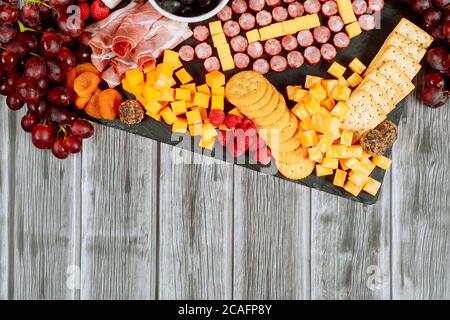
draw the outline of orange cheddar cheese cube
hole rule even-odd
[[[301,120],[309,120],[311,116],[304,104],[305,103],[299,102],[290,110]]]
[[[156,78],[155,82],[153,86],[156,88],[169,88],[176,84],[175,80],[170,76],[165,75],[167,74],[161,74]]]
[[[373,196],[375,196],[378,192],[381,186],[381,183],[378,181],[370,177],[369,177],[365,184],[364,185],[363,190]]]
[[[217,70],[216,70],[206,74],[205,78],[206,80],[206,84],[211,88],[215,88],[226,85],[225,84],[225,75],[221,72]]]
[[[346,68],[340,64],[336,62],[332,62],[334,63],[328,68],[327,72],[331,75],[338,79],[341,77],[342,77],[346,70]]]
[[[152,114],[157,115],[163,107],[164,106],[160,103],[154,100],[149,100],[151,101],[147,101],[147,102],[144,106],[144,107],[148,113],[149,112]]]
[[[334,158],[348,158],[348,156],[347,147],[342,145],[331,145],[331,146],[327,153],[327,156]]]
[[[376,156],[372,158],[373,165],[374,164],[384,170],[388,170],[392,162],[392,160],[386,157],[382,156]]]
[[[189,124],[189,120],[187,120],[188,122],[188,128],[190,135],[194,137],[195,136],[201,136],[202,134],[202,124],[203,123],[199,122],[193,124]]]
[[[318,141],[316,131],[312,130],[308,130],[301,133],[301,142],[303,147],[313,147],[317,145]]]
[[[345,29],[350,39],[351,39],[361,34],[362,32],[361,28],[357,20],[345,26]]]
[[[376,166],[371,162],[369,158],[363,158],[360,160],[360,164],[357,167],[357,169],[367,175],[370,175],[375,168]]]
[[[320,113],[320,107],[321,109],[320,103],[313,95],[309,94],[303,100],[305,108],[306,108],[311,115],[317,114]]]
[[[341,134],[340,144],[343,145],[350,147],[352,145],[353,137],[353,131],[347,130],[343,130]]]
[[[322,82],[323,78],[316,76],[307,75],[305,81],[305,87],[306,89],[310,89],[317,84],[320,84]]]
[[[175,91],[175,99],[178,100],[183,100],[187,101],[191,100],[191,91],[188,89],[180,88],[176,88]]]
[[[197,91],[196,86],[196,84],[194,83],[188,83],[186,84],[180,85],[180,88],[186,89],[190,90],[191,93],[195,93]]]
[[[325,79],[327,80],[322,80],[321,85],[325,88],[327,95],[327,97],[331,97],[331,96],[334,86],[338,84],[338,80],[334,79]]]
[[[197,106],[203,108],[209,108],[210,96],[206,94],[200,92],[196,92],[192,104],[193,106]]]
[[[361,145],[352,145],[347,148],[348,152],[348,153],[350,157],[361,158],[363,154],[363,149]]]
[[[136,69],[133,69],[126,71],[125,76],[125,78],[130,85],[132,86],[136,86],[142,84],[144,81],[144,75],[140,70],[139,68],[134,68]]]
[[[332,139],[327,135],[322,135],[317,145],[317,148],[323,153],[327,153],[333,143],[333,139]]]
[[[222,71],[226,71],[233,70],[235,67],[234,61],[233,58],[234,57],[228,56],[220,59],[221,67],[222,67]]]
[[[213,46],[216,48],[218,48],[220,45],[227,44],[227,41],[224,33],[217,33],[219,34],[212,35]]]
[[[359,195],[362,190],[363,189],[353,184],[352,182],[348,181],[344,184],[344,189],[355,197]]]
[[[322,84],[315,84],[310,90],[310,94],[314,97],[320,102],[324,100],[327,96],[326,94],[326,90],[320,85]]]
[[[174,68],[172,65],[162,62],[164,63],[161,63],[156,66],[155,75],[156,78],[161,77],[159,76],[164,75],[171,78],[174,72]]]
[[[344,120],[347,116],[350,111],[350,107],[349,106],[346,102],[342,101],[338,101],[338,102],[331,112],[331,115],[341,120]]]
[[[323,158],[323,155],[317,147],[312,147],[308,149],[308,153],[309,157],[310,160],[316,162],[321,163]]]
[[[348,180],[354,184],[356,186],[361,188],[362,189],[364,185],[367,181],[368,180],[368,176],[364,173],[358,170],[351,170],[349,174]]]
[[[339,82],[336,84],[343,86],[348,87],[350,86],[348,82],[344,77],[340,77],[337,81]]]
[[[217,95],[213,95],[211,99],[211,109],[220,110],[224,111],[224,96]]]
[[[215,142],[215,138],[214,137],[209,140],[207,140],[203,137],[202,137],[199,142],[199,146],[205,149],[213,150]]]
[[[171,103],[171,107],[174,114],[178,116],[179,115],[185,114],[187,112],[187,108],[186,105],[185,100],[180,100]]]
[[[345,158],[340,161],[341,166],[343,170],[350,170],[348,169],[356,170],[358,169],[360,165],[360,161],[357,159],[353,157],[351,158]]]
[[[165,50],[164,53],[163,59],[163,63],[172,66],[173,70],[175,70],[183,66],[179,58],[179,53],[172,50]]]
[[[340,135],[339,129],[341,124],[339,120],[328,114],[320,113],[322,114],[316,114],[312,116],[311,121],[311,122],[313,129],[319,132],[323,133],[327,133],[331,136],[329,137],[334,137],[338,135]]]
[[[363,79],[362,78],[358,73],[354,72],[348,79],[347,77],[347,81],[352,89],[356,87],[361,83]]]
[[[323,176],[332,175],[333,173],[333,169],[328,168],[324,167],[321,165],[316,165],[316,176],[320,177]]]
[[[159,114],[154,114],[148,111],[147,110],[146,115],[147,115],[157,121],[161,121],[161,114],[157,113]]]
[[[300,127],[305,131],[313,130],[310,119],[302,119],[300,123]]]
[[[334,108],[336,104],[334,99],[330,98],[325,98],[327,99],[322,100],[320,104],[321,106],[325,108],[327,112],[331,112]]]
[[[341,85],[340,86],[339,84],[335,86],[332,93],[332,98],[339,101],[345,101],[349,98],[351,93],[351,89],[349,87]]]
[[[147,73],[145,79],[146,77],[146,85],[150,86],[150,87],[154,85],[156,81],[156,70],[154,70],[152,71]]]
[[[178,117],[176,121],[172,124],[172,132],[179,133],[186,133],[188,124],[186,119]]]
[[[194,110],[198,110],[200,112],[201,120],[204,122],[209,119],[208,118],[207,109],[199,107],[193,107],[192,106],[191,111]]]
[[[208,141],[217,136],[218,134],[215,128],[212,124],[208,123],[202,125],[202,137],[206,140]]]
[[[333,185],[340,187],[344,187],[344,185],[346,178],[347,174],[346,171],[340,170],[341,169],[336,169],[335,172],[334,180],[333,181]]]
[[[292,100],[298,102],[303,101],[308,94],[309,96],[309,91],[301,88],[298,88],[295,92]]]
[[[246,35],[248,43],[252,43],[255,42],[260,41],[260,35],[258,29],[254,29],[247,32],[246,31]]]
[[[193,77],[186,71],[187,70],[183,68],[179,70],[175,73],[175,74],[178,79],[183,85],[188,83],[192,81],[193,79]]]
[[[351,7],[350,9],[348,9],[340,11],[340,15],[344,23],[345,24],[349,24],[357,22],[357,19]]]
[[[298,89],[302,89],[302,87],[301,86],[297,86],[289,85],[287,86],[286,87],[286,92],[288,99],[294,101],[293,98],[294,100],[295,91]]]
[[[143,87],[142,94],[146,101],[152,100],[156,100],[157,102],[161,96],[161,91],[156,88],[146,85]]]
[[[202,122],[202,118],[199,110],[197,109],[195,110],[193,110],[186,112],[186,117],[189,125],[195,124],[196,123],[200,123]]]
[[[174,101],[174,89],[172,88],[162,88],[161,90],[160,88],[161,94],[161,96],[160,96],[158,101],[163,101],[170,102]]]
[[[220,20],[216,20],[218,21],[213,21],[209,23],[209,27],[210,33],[211,35],[215,35],[218,34],[223,33],[222,24]]]
[[[223,86],[217,86],[219,87],[214,87],[211,89],[211,93],[212,95],[221,96],[225,96],[225,87]]]
[[[332,158],[327,156],[323,159],[321,164],[322,164],[323,167],[333,169],[338,169],[339,163],[339,159],[335,158]]]
[[[350,169],[347,165],[347,160],[348,162],[350,158],[342,158],[338,160],[340,161],[339,162],[341,169],[345,171],[350,170]]]
[[[354,72],[360,75],[364,72],[367,67],[357,58],[354,58],[350,64],[349,63],[349,68]]]
[[[211,91],[208,85],[207,84],[203,84],[199,86],[197,86],[197,92],[203,93],[209,95],[211,95]]]
[[[177,119],[177,117],[170,107],[165,107],[160,113],[164,121],[165,122],[169,125],[172,125]]]

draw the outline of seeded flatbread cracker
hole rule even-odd
[[[278,102],[276,107],[270,114],[263,116],[259,117],[259,116],[254,118],[254,120],[255,124],[259,127],[265,127],[277,121],[282,117],[284,112],[287,108],[285,100],[283,96],[279,93],[278,92],[279,97]]]
[[[427,49],[433,41],[433,37],[416,25],[405,18],[402,18],[401,20],[395,28],[394,31],[401,35],[402,35],[415,43],[423,48]]]
[[[404,73],[408,76],[409,80],[413,79],[421,68],[421,65],[404,53],[400,48],[390,45],[386,47],[386,50],[380,58],[375,65],[373,65],[371,69],[366,72],[370,73],[374,69],[378,68],[387,61],[391,61],[395,62]]]
[[[236,106],[247,106],[255,103],[263,97],[266,92],[267,86],[270,85],[268,81],[262,75],[257,72],[251,71],[243,71],[236,74],[230,78],[226,85],[225,90],[225,94],[228,101],[232,104]]]
[[[377,83],[377,84],[385,93],[388,100],[390,104],[395,106],[399,100],[402,95],[402,90],[384,75],[376,70],[368,74],[360,85],[355,92],[359,92],[359,88],[368,80],[372,80]]]
[[[276,165],[280,173],[287,178],[294,180],[299,180],[308,177],[313,172],[315,167],[315,163],[307,158],[306,158],[296,163],[290,164],[284,163],[280,161],[276,161]]]
[[[246,108],[238,107],[239,111],[248,117],[252,119],[256,118],[256,117],[260,116],[262,117],[267,115],[274,111],[278,104],[278,102],[280,98],[280,94],[274,89],[273,91],[270,99],[262,108],[256,109],[251,110]]]
[[[358,90],[363,90],[369,94],[376,102],[383,111],[387,114],[391,112],[395,107],[395,104],[391,103],[389,98],[388,98],[386,94],[374,80],[368,79],[358,87]]]
[[[378,68],[378,72],[387,77],[394,84],[401,89],[402,93],[398,98],[396,102],[397,103],[404,99],[409,93],[413,91],[415,87],[411,81],[409,81],[408,77],[401,71],[393,61],[388,61],[382,65]]]

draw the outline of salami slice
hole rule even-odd
[[[268,62],[264,59],[258,59],[256,60],[255,60],[252,67],[254,71],[264,75],[265,74],[269,72],[270,68],[270,66]]]
[[[197,25],[193,30],[193,38],[199,42],[201,42],[205,41],[209,38],[210,34],[209,29],[207,26],[203,25]]]
[[[353,11],[357,16],[362,15],[366,13],[368,7],[366,1],[364,0],[354,0],[352,3],[352,7]]]
[[[286,70],[287,68],[287,60],[286,58],[282,56],[276,55],[277,56],[273,56],[270,60],[270,67],[273,71],[278,72],[282,72]]]
[[[299,31],[297,35],[297,40],[300,46],[305,47],[305,48],[310,46],[313,44],[314,40],[313,34],[308,30],[301,30],[303,31]]]
[[[205,60],[204,61],[203,65],[206,72],[210,72],[218,70],[220,70],[220,63],[218,58],[213,56],[211,57],[210,57]]]
[[[306,0],[303,4],[306,13],[310,14],[314,14],[319,13],[321,9],[321,5],[319,1],[320,0]]]
[[[247,49],[247,53],[251,58],[256,59],[260,58],[263,55],[264,51],[262,44],[259,42],[253,42],[249,44]]]
[[[219,11],[217,15],[218,19],[224,22],[230,20],[232,17],[232,10],[230,6],[226,5],[221,11]]]
[[[358,21],[362,30],[367,31],[373,30],[375,28],[376,24],[376,23],[375,19],[373,15],[363,14],[365,15],[361,15],[358,19]]]
[[[239,69],[246,69],[250,63],[250,59],[248,55],[244,53],[236,53],[233,57],[234,62],[235,66]]]
[[[329,41],[331,36],[331,33],[329,28],[325,26],[320,26],[315,28],[314,29],[313,34],[316,41],[321,44],[325,43]]]
[[[284,3],[289,4],[294,2],[295,1],[297,0],[283,0]]]
[[[270,7],[280,6],[279,5],[281,4],[281,0],[265,0],[266,4]]]
[[[302,4],[298,2],[294,2],[288,5],[288,13],[291,18],[295,18],[303,15],[305,10]]]
[[[303,54],[305,59],[307,63],[313,65],[319,63],[321,59],[321,53],[319,49],[317,47],[313,46],[309,46],[309,47],[305,49]]]
[[[246,1],[244,0],[233,0],[231,5],[233,12],[237,13],[235,14],[240,14],[244,13],[248,10],[248,6]]]
[[[255,17],[250,13],[243,13],[239,18],[239,24],[242,29],[246,31],[250,30],[254,28],[256,23]]]
[[[304,58],[301,52],[297,51],[292,51],[288,53],[287,58],[287,62],[289,67],[293,69],[297,69],[301,67],[302,66],[304,62]]]
[[[256,14],[256,21],[258,25],[263,27],[264,26],[270,25],[272,22],[272,17],[271,13],[265,10],[262,10]]]
[[[348,36],[345,32],[340,32],[336,34],[335,35],[333,39],[333,43],[336,48],[346,48],[349,46],[350,42],[350,40]]]
[[[287,35],[282,38],[281,43],[284,50],[289,51],[295,50],[297,48],[298,44],[296,37],[292,35]]]
[[[340,32],[344,27],[344,23],[341,17],[337,15],[335,16],[331,16],[329,19],[327,24],[330,30],[335,33]]]
[[[188,62],[193,60],[195,56],[195,52],[193,47],[189,45],[183,45],[179,50],[179,58],[183,61]]]
[[[249,3],[249,7],[252,11],[257,12],[261,11],[264,8],[265,4],[265,0],[250,0]]]
[[[337,14],[338,12],[338,7],[336,2],[329,0],[331,1],[327,1],[323,4],[321,9],[323,14],[327,17],[329,17]]]
[[[381,11],[384,7],[384,0],[369,0],[368,3],[369,8],[373,11],[376,12],[381,12]]]
[[[326,43],[322,45],[320,50],[322,58],[327,61],[329,61],[333,60],[336,56],[337,52],[335,47],[332,44]]]
[[[228,20],[230,21],[225,22],[223,26],[223,30],[226,36],[230,38],[231,38],[239,34],[240,32],[240,27],[238,22],[232,20]]]
[[[282,50],[282,47],[280,41],[276,39],[270,39],[265,42],[264,47],[265,52],[269,55],[272,56],[278,55]]]
[[[234,52],[244,52],[246,51],[248,46],[248,42],[246,38],[241,35],[237,35],[230,40],[230,44]]]
[[[198,59],[203,60],[208,58],[212,56],[212,46],[207,43],[204,42],[199,44],[195,47],[195,53]]]
[[[278,6],[273,9],[272,12],[273,19],[278,22],[281,22],[286,20],[288,16],[288,12],[287,11],[284,7]]]

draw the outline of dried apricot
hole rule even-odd
[[[65,84],[66,88],[70,89],[68,90],[73,90],[74,82],[74,81],[76,77],[76,72],[74,68],[73,68],[68,72],[66,73],[66,77]]]
[[[97,69],[92,63],[87,62],[78,65],[74,68],[77,75],[78,75],[84,72],[91,72],[96,74],[99,75],[100,73]]]
[[[100,112],[103,119],[112,120],[116,118],[119,114],[119,105],[123,102],[123,98],[119,91],[112,89],[106,89],[100,93],[99,102]]]
[[[91,96],[84,97],[76,96],[74,100],[74,103],[77,109],[81,110],[84,109],[87,104],[91,98]]]
[[[101,80],[99,76],[96,74],[92,72],[87,71],[80,74],[75,78],[74,83],[74,90],[77,95],[82,97],[86,97],[92,95],[93,92],[97,89],[99,84]]]
[[[101,90],[97,89],[92,96],[84,109],[85,113],[87,114],[93,118],[97,119],[101,119],[102,118],[98,101]]]

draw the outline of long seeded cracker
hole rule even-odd
[[[385,51],[380,59],[368,72],[369,73],[374,69],[378,68],[387,61],[391,60],[396,63],[403,72],[408,76],[409,80],[413,79],[421,68],[421,65],[411,58],[400,49],[397,47],[390,45],[387,46]]]
[[[360,85],[360,86],[364,84],[364,82],[371,80],[377,83],[378,86],[383,89],[390,104],[395,106],[403,94],[400,88],[393,84],[391,80],[376,70],[375,70],[368,74],[367,74],[364,80]]]
[[[385,76],[394,84],[401,89],[402,93],[398,98],[396,102],[397,103],[404,99],[409,93],[413,91],[415,87],[411,81],[410,82],[408,78],[399,68],[393,61],[388,61],[377,69],[381,74]]]
[[[389,114],[395,107],[395,104],[391,103],[389,99],[385,93],[376,82],[370,79],[367,79],[363,84],[358,87],[359,90],[363,90],[369,94],[375,101],[384,112],[385,114]]]
[[[433,37],[416,25],[408,20],[404,18],[402,18],[398,25],[395,27],[394,31],[403,36],[409,39],[421,47],[426,49],[430,46],[433,41]]]

